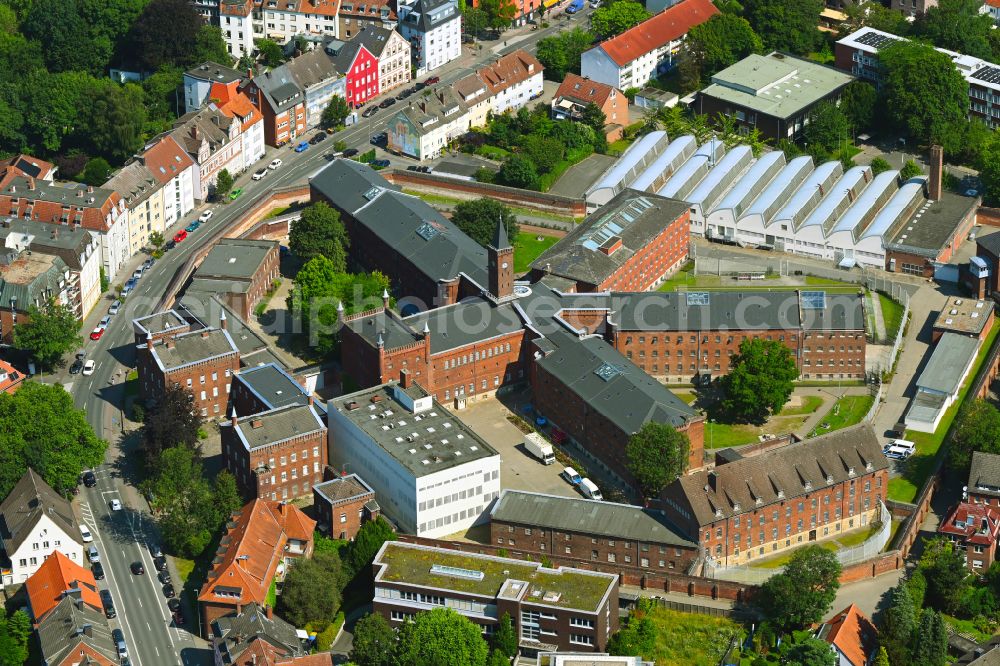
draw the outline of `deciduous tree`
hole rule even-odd
[[[456,205],[452,217],[452,222],[461,230],[480,245],[486,247],[492,243],[498,222],[503,221],[509,239],[513,240],[519,232],[520,225],[516,215],[504,204],[498,200],[484,197],[479,199],[461,202]]]
[[[338,211],[332,208],[324,202],[317,202],[303,209],[300,219],[293,223],[289,237],[289,249],[304,262],[321,255],[329,259],[335,272],[343,273],[346,269],[346,258],[350,240]]]
[[[396,534],[391,525],[384,517],[379,516],[376,520],[364,523],[359,530],[354,540],[347,546],[344,556],[344,567],[348,578],[352,578],[360,572],[370,566],[379,550],[386,541],[396,541]]]
[[[124,52],[127,59],[143,71],[155,72],[164,64],[184,67],[195,64],[198,53],[199,38],[204,22],[187,0],[150,0],[134,23],[125,39]]]
[[[900,178],[905,181],[917,176],[922,175],[923,172],[919,166],[911,159],[906,161],[900,171]]]
[[[669,424],[649,421],[637,432],[631,436],[625,450],[628,469],[636,478],[645,497],[657,497],[663,489],[677,478],[687,467],[690,442],[686,434],[679,432]]]
[[[848,84],[842,93],[840,108],[849,120],[855,132],[870,128],[873,122],[874,113],[878,99],[878,94],[873,85],[863,81],[857,80]],[[857,6],[852,4],[851,7]]]
[[[279,611],[283,617],[296,626],[303,626],[308,623],[324,625],[332,621],[341,603],[340,592],[342,586],[340,558],[333,552],[314,553],[312,559],[299,559],[286,573],[279,602]]]
[[[815,49],[821,42],[822,36],[817,28],[824,5],[823,0],[746,0],[744,7],[744,15],[757,34],[761,36],[765,46],[769,49],[782,50],[798,54],[806,54]]]
[[[216,198],[222,200],[228,195],[234,183],[234,179],[228,169],[224,168],[218,172],[216,179],[214,191],[215,191]]]
[[[321,121],[324,127],[336,129],[344,125],[345,120],[351,111],[345,99],[339,95],[334,95],[326,107],[323,112]]]
[[[910,25],[904,13],[876,3],[852,3],[845,6],[844,11],[847,15],[848,19],[842,30],[842,36],[852,33],[863,27],[869,27],[901,36],[906,35],[910,29]]]
[[[884,172],[892,169],[892,167],[883,157],[875,157],[869,165],[874,176]]]
[[[202,463],[197,453],[187,447],[177,446],[162,451],[151,477],[143,485],[153,496],[152,507],[155,513],[158,526],[168,550],[184,557],[192,558],[200,555],[211,540],[213,532],[220,526],[221,520],[215,506],[212,486],[204,476]]]
[[[536,56],[545,68],[544,76],[551,80],[561,82],[567,72],[580,73],[581,54],[592,46],[593,36],[581,28],[577,27],[539,40],[537,47]]]
[[[757,421],[779,411],[789,399],[799,374],[794,359],[786,346],[778,341],[749,338],[741,342],[739,354],[734,356],[730,364],[730,372],[721,380],[725,395],[722,405],[727,414],[739,420]]]
[[[628,0],[621,0],[594,10],[591,15],[591,27],[596,37],[602,40],[615,36],[648,19],[651,15],[641,3]]]
[[[141,432],[144,453],[148,465],[153,466],[165,450],[178,446],[184,447],[194,452],[198,452],[200,448],[198,434],[202,420],[193,407],[193,393],[182,387],[168,386],[156,402],[146,412]]]
[[[147,116],[143,89],[136,84],[119,85],[108,79],[87,90],[83,100],[85,106],[80,111],[79,121],[83,126],[77,133],[82,133],[91,149],[90,153],[101,155],[117,163],[122,163],[142,147]]]
[[[526,157],[516,154],[510,156],[504,161],[498,174],[499,181],[510,186],[524,189],[535,190],[539,189],[538,178],[538,173],[533,162]]]
[[[913,34],[930,42],[935,46],[979,58],[991,59],[995,56],[990,43],[990,34],[993,28],[993,21],[990,15],[981,11],[981,6],[974,0],[941,0],[935,5],[930,7],[914,21],[912,28]]]
[[[265,38],[255,39],[255,46],[258,52],[258,56],[262,63],[268,67],[276,67],[280,65],[284,62],[284,53],[281,47],[275,41]]]
[[[991,403],[984,400],[976,399],[964,403],[949,434],[948,457],[949,466],[963,474],[968,469],[973,451],[981,451],[992,453],[1000,453],[1000,411]]]
[[[800,629],[820,620],[829,609],[839,588],[841,566],[834,553],[814,544],[796,550],[783,571],[769,579],[761,588],[760,604],[766,616],[777,626],[785,630]]]
[[[512,0],[480,0],[478,7],[483,11],[486,21],[486,25],[490,28],[497,31],[502,31],[509,28],[518,11]]]
[[[959,610],[962,596],[967,585],[968,573],[965,554],[957,550],[953,543],[943,538],[935,538],[925,542],[925,548],[918,565],[928,583],[925,598],[928,606],[953,614]]]
[[[517,655],[518,647],[518,638],[509,613],[505,612],[502,617],[493,636],[493,645],[494,649],[502,654],[507,658],[512,658]]]
[[[430,611],[418,613],[413,623],[404,625],[404,630],[399,632],[399,643],[396,663],[400,666],[451,666],[459,663],[465,666],[485,666],[489,650],[479,627],[467,618],[448,608],[436,608]]]
[[[590,101],[583,109],[581,113],[581,121],[597,133],[603,134],[604,128],[607,123],[607,119],[606,115],[596,103]]]
[[[489,23],[489,18],[486,13],[479,7],[474,7],[468,6],[463,12],[463,28],[466,33],[477,37],[486,29]]]
[[[792,645],[785,656],[788,663],[798,666],[834,666],[837,662],[837,655],[826,641],[814,638],[807,638]]]
[[[78,347],[82,340],[79,334],[79,324],[74,313],[66,306],[51,298],[41,306],[30,305],[27,311],[27,322],[22,315],[19,322],[14,326],[13,339],[14,346],[27,352],[44,370],[64,365],[64,354]]]
[[[394,666],[396,642],[395,632],[380,613],[370,613],[359,619],[355,626],[352,649],[350,655],[350,659],[359,666]]]
[[[692,49],[700,55],[700,77],[708,77],[754,53],[760,53],[763,49],[763,43],[745,18],[731,13],[723,13],[712,16],[708,21],[691,28],[685,42],[685,49]]]
[[[96,187],[104,184],[109,179],[112,169],[108,161],[101,157],[97,157],[88,161],[79,177],[83,182]]]
[[[842,146],[849,140],[851,129],[849,120],[843,111],[836,105],[826,100],[816,105],[809,113],[809,121],[803,131],[803,136],[810,149],[819,147],[828,152],[833,152]]]

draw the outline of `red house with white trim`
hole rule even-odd
[[[357,108],[379,93],[379,59],[374,55],[357,40],[342,44],[338,49],[335,42],[328,44],[327,51],[331,52],[335,51],[333,60],[336,70],[345,76],[345,99],[353,108]]]

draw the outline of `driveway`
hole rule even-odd
[[[576,198],[582,197],[588,188],[609,168],[618,160],[613,156],[594,154],[568,169],[556,182],[548,192],[552,194]]]

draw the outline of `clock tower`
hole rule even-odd
[[[489,290],[493,297],[499,301],[510,299],[513,295],[513,249],[509,242],[505,226],[501,217],[497,224],[492,242],[487,248],[488,256]]]

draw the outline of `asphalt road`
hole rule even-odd
[[[264,159],[236,179],[234,186],[244,189],[241,197],[225,205],[206,204],[186,216],[163,235],[168,239],[208,209],[214,210],[213,218],[164,255],[143,276],[99,341],[87,340],[84,349],[97,364],[93,376],[68,375],[65,370],[46,380],[60,382],[69,389],[97,434],[111,442],[104,463],[95,471],[99,480],[96,488],[83,488],[79,499],[82,516],[93,532],[107,576],[100,586],[110,589],[119,615],[111,623],[121,626],[127,641],[131,663],[137,666],[159,666],[169,664],[189,666],[211,658],[188,631],[198,632],[197,618],[189,617],[186,629],[173,628],[148,547],[157,538],[146,504],[135,489],[126,485],[134,452],[120,450],[123,438],[123,382],[128,370],[134,366],[134,337],[130,321],[155,311],[167,285],[189,257],[242,217],[257,195],[271,188],[303,182],[327,163],[335,141],[343,141],[350,147],[367,150],[370,136],[383,131],[396,106],[380,111],[301,153],[295,153],[290,146],[268,149]],[[581,21],[583,11],[571,21],[552,19],[550,27],[508,37],[509,46],[497,48],[498,42],[489,42],[473,57],[463,57],[436,73],[445,87],[499,56],[522,47],[533,53],[537,40]],[[82,327],[86,336],[114,299],[106,297],[99,302]],[[276,157],[282,158],[284,164],[261,181],[251,181],[251,173]],[[112,283],[122,283],[146,257],[142,255],[133,258]],[[142,560],[147,574],[133,577],[128,566]],[[124,509],[112,513],[110,499],[120,499]],[[391,157],[394,164],[406,164],[406,158]],[[173,581],[179,591],[181,581]],[[399,94],[399,88],[386,95]]]

